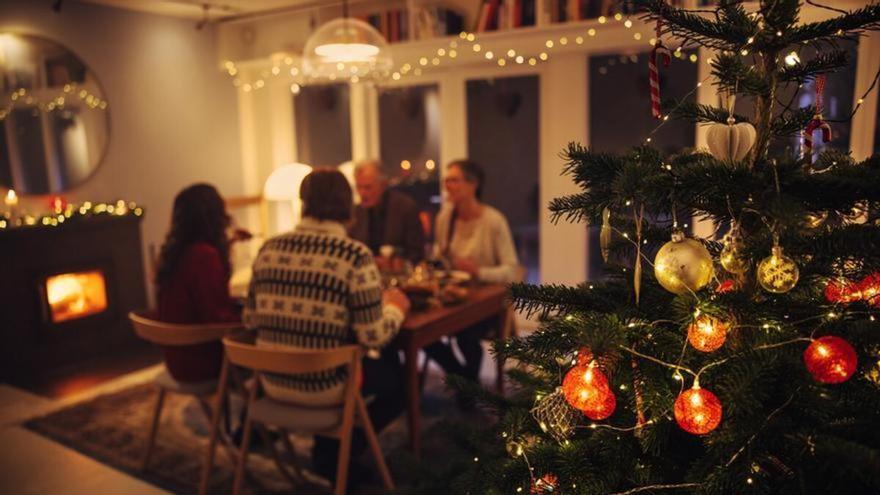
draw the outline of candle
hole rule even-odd
[[[18,212],[17,207],[19,201],[18,197],[13,189],[9,189],[4,199],[4,202],[6,206],[7,212],[8,217],[14,220],[17,216]]]

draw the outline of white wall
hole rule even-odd
[[[197,181],[212,182],[226,195],[239,195],[243,192],[237,92],[216,64],[216,35],[210,26],[197,32],[194,22],[76,2],[65,2],[60,13],[52,12],[49,1],[3,0],[0,4],[0,30],[40,35],[60,43],[75,53],[95,72],[103,87],[105,99],[109,102],[110,128],[109,148],[100,168],[86,183],[61,196],[72,202],[89,201],[133,200],[147,208],[142,230],[145,244],[160,244],[167,228],[174,195],[183,187]],[[24,208],[33,207],[35,200],[22,200]]]

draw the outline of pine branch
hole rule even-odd
[[[751,65],[747,65],[738,52],[719,53],[711,62],[712,74],[715,78],[717,87],[721,90],[728,92],[736,91],[737,93],[751,95],[765,95],[770,93],[770,87],[768,83]]]
[[[595,290],[596,285],[586,283],[573,287],[559,284],[543,285],[531,285],[519,283],[510,286],[511,299],[516,309],[525,312],[528,317],[540,312],[544,315],[556,312],[567,313],[575,309],[586,311],[594,310],[607,311],[614,308],[613,299],[622,295],[620,290],[606,292],[605,290]]]
[[[727,110],[709,105],[686,102],[674,104],[674,109],[669,114],[672,118],[700,123],[726,123],[729,114]],[[733,115],[737,122],[748,122],[748,118],[741,115],[735,114]]]
[[[829,52],[820,54],[808,61],[803,63],[797,63],[793,66],[787,66],[780,70],[780,81],[785,82],[794,82],[801,84],[813,78],[817,75],[831,73],[835,72],[844,68],[850,63],[847,51],[843,50],[836,50]]]
[[[795,26],[786,33],[786,40],[791,44],[800,44],[804,42],[809,42],[813,43],[825,41],[834,41],[844,35],[856,35],[868,30],[880,30],[880,5],[875,4],[867,6],[844,15],[822,21]]]
[[[771,124],[771,132],[774,137],[781,138],[786,138],[798,134],[804,130],[809,122],[814,118],[816,111],[815,107],[811,105],[810,106],[783,113],[775,117]]]
[[[720,9],[717,20],[711,20],[683,9],[672,7],[662,0],[649,0],[642,2],[635,2],[647,11],[641,16],[644,21],[656,21],[662,19],[664,23],[663,32],[681,39],[686,43],[695,42],[702,46],[723,51],[729,51],[738,50],[757,29],[757,21],[750,18],[743,7],[737,3],[729,3]]]

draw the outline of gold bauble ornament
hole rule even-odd
[[[728,233],[724,238],[723,243],[723,247],[719,257],[721,266],[728,272],[732,274],[739,275],[748,271],[749,267],[749,259],[743,255],[744,244],[739,236],[733,233]]]
[[[699,290],[711,280],[714,272],[712,258],[709,252],[699,241],[685,237],[681,231],[675,231],[672,235],[672,240],[661,247],[656,256],[654,262],[655,276],[660,284],[667,290],[677,295]]]
[[[776,293],[784,293],[789,291],[797,284],[799,277],[799,270],[795,262],[789,257],[783,254],[783,249],[779,246],[772,247],[772,254],[763,260],[759,264],[757,272],[757,279],[761,286],[769,292]]]

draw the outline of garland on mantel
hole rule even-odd
[[[115,202],[107,203],[94,203],[87,201],[78,205],[68,204],[64,208],[56,207],[53,212],[38,216],[29,214],[18,215],[11,211],[0,214],[0,231],[6,231],[21,228],[53,228],[100,216],[124,216],[128,215],[143,216],[144,209],[133,202],[127,202],[121,199]]]

